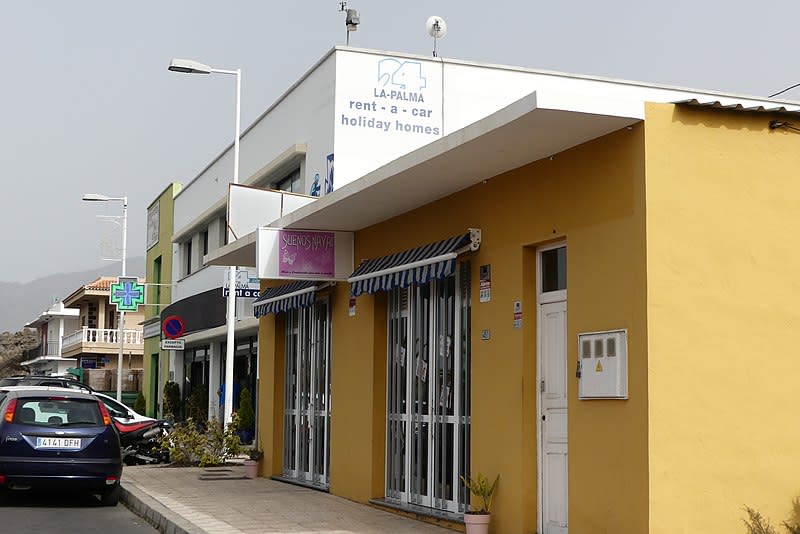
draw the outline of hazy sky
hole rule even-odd
[[[230,76],[189,76],[166,71],[171,57],[192,58],[219,68],[242,68],[242,127],[246,127],[334,45],[345,43],[344,17],[336,0],[250,1],[149,1],[133,2],[38,0],[3,2],[0,20],[0,257],[0,281],[24,282],[51,274],[99,267],[101,231],[96,214],[120,215],[120,204],[83,203],[80,196],[88,192],[129,197],[128,256],[144,256],[146,208],[171,181],[188,183],[233,140],[235,84]],[[759,96],[773,93],[800,81],[794,21],[800,17],[800,1],[777,0],[766,6],[750,2],[644,1],[432,0],[351,0],[347,5],[360,11],[362,25],[351,36],[351,46],[430,55],[433,43],[425,31],[425,21],[431,14],[445,18],[449,32],[438,44],[439,55],[445,57],[628,79]],[[782,95],[789,99],[800,98],[800,89]]]

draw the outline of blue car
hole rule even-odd
[[[108,411],[103,403],[89,393],[61,388],[27,387],[9,387],[0,389],[0,490],[0,500],[8,491],[41,489],[98,494],[103,505],[114,506],[119,502],[122,459],[119,437]]]

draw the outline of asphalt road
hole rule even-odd
[[[105,534],[110,532],[116,534],[155,534],[156,530],[121,504],[114,507],[102,507],[96,497],[86,496],[24,493],[11,493],[0,506],[0,532],[17,532],[27,534],[95,534]]]

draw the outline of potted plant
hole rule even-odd
[[[467,534],[487,534],[490,520],[490,512],[493,494],[497,486],[499,479],[499,475],[495,478],[494,482],[490,484],[487,478],[479,472],[476,477],[468,479],[462,476],[460,478],[465,485],[478,502],[472,503],[468,512],[464,516],[464,520]]]
[[[256,448],[248,450],[248,459],[244,461],[245,471],[245,478],[252,479],[258,477],[258,464],[264,453]]]

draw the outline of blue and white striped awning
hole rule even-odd
[[[415,283],[420,284],[436,279],[442,279],[455,273],[457,255],[467,250],[478,250],[480,243],[480,229],[471,229],[467,233],[447,239],[379,258],[363,261],[347,280],[351,283],[351,295],[357,296],[363,293],[373,294],[379,291],[388,291],[397,287],[406,287]]]
[[[319,283],[315,281],[305,280],[299,280],[267,289],[261,293],[259,297],[253,302],[255,318],[272,313],[276,314],[290,310],[311,306],[315,299],[315,293],[320,287]]]

